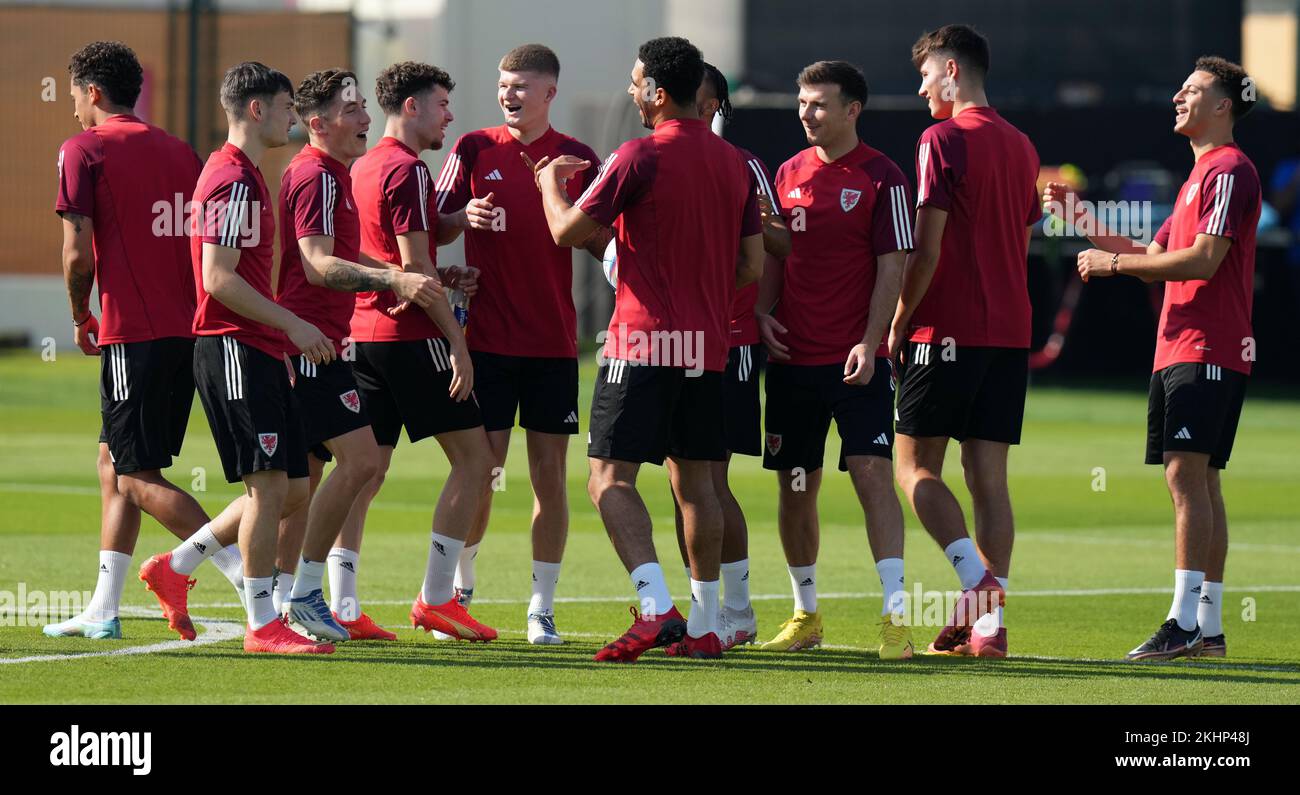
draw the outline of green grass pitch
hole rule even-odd
[[[396,644],[350,643],[329,658],[289,659],[244,656],[233,590],[212,566],[201,567],[190,601],[207,644],[159,644],[173,640],[151,596],[133,576],[125,588],[124,640],[47,639],[12,611],[0,614],[0,702],[102,703],[314,702],[695,703],[1295,703],[1300,701],[1300,465],[1300,403],[1248,398],[1231,465],[1223,477],[1233,543],[1228,564],[1225,622],[1230,658],[1130,666],[1116,660],[1152,632],[1168,610],[1172,562],[1172,511],[1159,469],[1141,464],[1146,412],[1144,394],[1035,388],[1029,394],[1023,444],[1011,455],[1012,491],[1018,526],[1007,618],[1013,659],[1000,661],[930,658],[885,664],[870,649],[879,609],[879,586],[867,547],[861,511],[844,474],[829,470],[821,499],[823,538],[819,574],[828,648],[789,656],[739,650],[720,662],[675,661],[654,650],[633,666],[597,665],[591,654],[628,626],[629,585],[586,495],[584,446],[576,439],[568,458],[572,527],[558,594],[557,623],[569,642],[562,647],[530,647],[523,634],[529,575],[528,523],[532,508],[522,437],[513,442],[505,490],[496,496],[492,525],[480,553],[474,613],[502,630],[502,640],[488,645],[443,643],[408,627],[407,610],[423,576],[430,512],[447,467],[436,443],[402,444],[370,518],[359,577],[364,609],[400,636]],[[93,463],[98,428],[97,363],[65,348],[52,363],[31,352],[0,356],[0,592],[92,590],[95,578],[99,507]],[[733,466],[733,485],[750,521],[751,582],[762,635],[770,636],[791,610],[788,581],[775,526],[775,480],[755,459],[739,458]],[[189,488],[194,466],[207,469],[207,490],[195,495],[214,513],[237,492],[224,481],[198,401],[183,454],[169,474]],[[671,532],[671,504],[663,470],[646,466],[639,485],[655,519],[657,544],[675,596],[683,601],[688,591]],[[956,588],[952,570],[909,511],[907,515],[907,581],[935,591]],[[175,540],[146,516],[133,566]],[[949,481],[968,505],[954,446],[950,451]],[[583,407],[589,406],[594,363],[583,362]],[[915,639],[923,647],[935,628],[919,628]],[[837,460],[834,432],[826,460]],[[1097,491],[1098,468],[1104,469],[1105,490]]]

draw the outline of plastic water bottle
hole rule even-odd
[[[447,291],[447,297],[457,321],[463,329],[467,325],[468,317],[469,298],[461,288],[452,288]]]

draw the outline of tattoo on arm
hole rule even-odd
[[[84,216],[74,213],[66,212],[62,214],[63,218],[73,224],[74,229],[77,234],[82,233],[82,224],[85,220]]]
[[[381,291],[390,289],[392,283],[392,271],[361,267],[342,260],[335,259],[325,268],[324,285],[332,289],[347,292]]]
[[[94,272],[82,273],[72,271],[67,274],[66,282],[70,300],[75,314],[79,314],[88,310],[91,292],[93,287],[94,279]]]

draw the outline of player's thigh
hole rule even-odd
[[[306,447],[324,462],[338,453],[331,441],[370,427],[370,418],[356,380],[352,363],[340,360],[324,364],[313,364],[303,356],[292,359],[296,373],[294,392],[302,412],[302,420]]]
[[[1216,463],[1226,463],[1226,456],[1220,461],[1225,428],[1232,427],[1228,437],[1235,436],[1235,425],[1240,411],[1239,398],[1245,394],[1239,389],[1241,374],[1203,363],[1179,363],[1164,368],[1158,374],[1162,382],[1164,399],[1163,435],[1161,441],[1163,455],[1172,452],[1204,453],[1214,458]]]
[[[768,367],[765,381],[766,405],[763,467],[770,470],[789,471],[797,468],[805,472],[819,470],[823,462],[826,438],[833,413],[823,383],[835,376],[836,366],[801,366],[772,363]]]

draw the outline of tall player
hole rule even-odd
[[[902,510],[893,486],[893,374],[884,341],[897,302],[904,260],[911,247],[911,217],[904,174],[891,160],[859,140],[857,126],[869,94],[866,80],[859,68],[845,61],[819,61],[804,68],[798,77],[799,116],[810,146],[779,167],[775,184],[792,220],[792,249],[784,264],[764,273],[755,308],[759,330],[769,350],[764,468],[777,471],[779,487],[779,528],[795,598],[795,612],[763,650],[794,651],[818,646],[824,635],[816,600],[816,567],[820,538],[817,507],[826,437],[833,418],[841,439],[840,470],[848,472],[865,514],[867,535],[883,590],[880,630],[880,657],[899,660],[913,655],[911,631],[905,620]]]
[[[99,576],[91,602],[79,616],[44,628],[45,635],[120,639],[119,601],[144,510],[184,542],[175,558],[162,555],[164,568],[173,561],[197,566],[206,553],[239,590],[242,586],[242,565],[237,547],[216,543],[207,516],[195,499],[161,475],[181,448],[193,398],[193,281],[184,229],[160,230],[156,206],[189,201],[201,165],[189,145],[134,116],[133,109],[141,90],[143,71],[132,49],[119,42],[98,41],[74,53],[69,64],[74,113],[84,132],[66,141],[59,150],[57,211],[62,218],[64,270],[78,347],[88,355],[101,356],[101,429],[98,466],[102,502]],[[166,610],[170,625],[185,637],[195,637],[186,613]],[[103,321],[97,320],[90,309],[90,296],[97,281]],[[158,575],[151,584],[163,599],[168,595]],[[146,563],[146,572],[163,574],[156,563]]]
[[[314,635],[330,640],[369,639],[395,640],[397,636],[379,627],[363,613],[343,626],[333,616],[323,597],[322,582],[329,553],[356,498],[376,475],[381,456],[349,362],[342,357],[358,292],[387,291],[424,309],[438,301],[447,306],[439,284],[430,276],[372,260],[360,265],[360,225],[351,187],[350,164],[364,153],[370,120],[353,72],[328,68],[306,76],[295,93],[295,109],[309,139],[284,172],[279,195],[282,251],[277,302],[322,330],[335,346],[335,360],[317,365],[290,347],[296,377],[294,391],[301,405],[311,480],[321,483],[310,497],[310,507],[288,518],[306,522],[296,574],[285,602],[290,617]],[[320,481],[322,467],[332,458],[338,461],[326,479]]]
[[[466,264],[479,271],[480,290],[467,329],[476,378],[476,390],[496,467],[504,467],[517,412],[526,437],[530,477],[535,500],[532,522],[532,594],[527,613],[527,639],[534,644],[557,644],[563,642],[555,626],[554,599],[568,528],[566,465],[569,437],[578,431],[578,371],[575,309],[572,298],[572,250],[552,241],[530,163],[567,155],[596,162],[594,150],[551,127],[548,113],[557,91],[560,63],[553,51],[538,43],[514,47],[500,60],[497,99],[505,120],[502,125],[461,135],[447,157],[435,187],[442,245],[465,233]],[[487,528],[493,491],[487,489],[458,567],[457,594],[468,605],[474,591],[474,558]],[[590,168],[568,184],[569,198],[575,200],[595,177]]]
[[[917,211],[914,252],[908,257],[901,294],[890,332],[890,355],[907,346],[897,405],[898,480],[923,525],[944,550],[964,589],[951,619],[930,646],[930,652],[1004,657],[1008,639],[1001,621],[1013,541],[1013,513],[1006,479],[1009,446],[1019,443],[1027,384],[1031,310],[1026,281],[1029,234],[1041,214],[1036,183],[1039,161],[1031,141],[989,106],[984,85],[990,64],[988,42],[970,27],[950,24],[922,36],[914,45],[911,59],[923,78],[918,94],[927,100],[932,117],[940,121],[924,131],[917,145]],[[973,502],[977,546],[970,540],[959,504],[941,477],[949,438],[960,442],[962,465]]]
[[[354,370],[380,451],[379,473],[355,500],[337,546],[330,553],[331,606],[345,620],[356,620],[344,611],[360,609],[355,586],[361,535],[368,506],[382,483],[403,426],[412,443],[433,435],[452,466],[435,509],[425,580],[409,616],[415,626],[468,640],[491,641],[498,632],[472,618],[454,594],[455,573],[482,496],[491,479],[492,458],[479,407],[473,395],[474,371],[463,332],[444,299],[423,310],[404,306],[392,292],[358,293],[351,327],[357,354]],[[455,286],[467,275],[447,269],[435,270],[438,220],[431,175],[418,153],[443,146],[446,126],[454,119],[449,106],[454,83],[445,71],[429,64],[407,61],[385,68],[376,79],[376,97],[386,116],[384,138],[355,163],[351,174],[361,227],[361,247],[366,256],[415,273],[439,277],[445,287]]]
[[[1189,139],[1195,163],[1174,204],[1174,210],[1150,244],[1143,245],[1099,227],[1089,239],[1098,247],[1078,254],[1078,272],[1085,281],[1124,273],[1148,282],[1166,281],[1149,394],[1146,464],[1162,464],[1175,512],[1175,588],[1167,619],[1148,640],[1126,654],[1129,660],[1160,660],[1183,656],[1227,656],[1222,621],[1223,580],[1228,546],[1227,518],[1220,478],[1230,456],[1255,352],[1251,320],[1256,229],[1261,209],[1261,186],[1256,168],[1234,141],[1234,124],[1255,106],[1248,76],[1241,66],[1209,55],[1200,59],[1174,98],[1176,132]],[[1044,197],[1047,208],[1059,215],[1073,203],[1064,185],[1050,183]]]
[[[594,393],[588,454],[591,468],[589,492],[643,605],[630,629],[595,655],[598,661],[632,662],[650,648],[672,644],[667,652],[677,656],[716,658],[723,654],[717,628],[723,515],[713,485],[712,462],[726,461],[722,376],[727,359],[731,302],[734,290],[759,278],[764,259],[756,186],[737,150],[710,131],[698,115],[695,98],[704,73],[701,52],[683,38],[665,36],[641,45],[628,90],[650,135],[624,143],[605,160],[596,179],[575,204],[569,201],[565,182],[591,163],[568,155],[549,162],[539,175],[548,226],[557,245],[581,245],[600,227],[615,225],[619,271],[615,306]],[[687,623],[674,606],[654,546],[650,516],[634,484],[642,463],[661,464],[666,456],[673,457],[672,487],[683,514],[692,573],[692,609]]]
[[[733,454],[760,456],[762,451],[762,420],[758,381],[763,362],[763,348],[759,341],[754,309],[759,286],[755,282],[738,290],[732,303],[728,362],[724,375],[724,428],[727,446],[727,461],[712,463],[714,486],[723,512],[723,544],[720,570],[723,590],[718,632],[724,651],[738,645],[757,641],[757,623],[749,592],[748,529],[743,511],[728,484],[729,461]],[[790,251],[790,235],[765,164],[749,152],[737,146],[750,171],[745,178],[757,180],[764,247],[767,255],[763,272],[777,268]],[[732,112],[726,78],[717,67],[706,62],[696,104],[701,119],[712,128],[717,116],[729,121]],[[690,580],[689,557],[680,507],[675,504],[675,519],[680,552]]]
[[[308,475],[300,406],[291,386],[284,356],[288,341],[315,366],[328,365],[336,356],[335,346],[316,326],[274,302],[271,280],[275,219],[270,195],[258,165],[268,149],[286,145],[293,122],[293,87],[285,75],[255,61],[232,66],[223,77],[220,98],[229,126],[227,142],[210,156],[195,186],[190,244],[198,302],[192,328],[197,336],[194,357],[195,380],[228,482],[243,482],[246,492],[227,511],[242,503],[237,534],[244,560],[247,625],[243,646],[247,652],[293,653],[331,653],[333,644],[312,642],[292,630],[273,608],[271,596],[278,521],[306,502]]]

